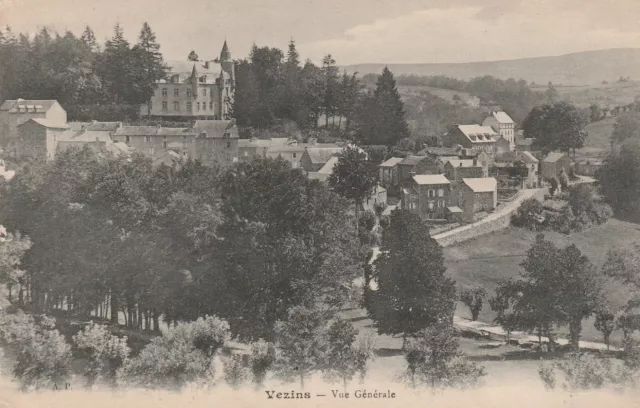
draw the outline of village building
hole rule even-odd
[[[450,181],[442,174],[427,174],[425,175],[414,175],[411,179],[411,184],[402,189],[401,204],[402,208],[417,212],[422,217],[430,220],[445,219],[447,215],[447,207],[449,206],[450,192]]]
[[[193,158],[208,166],[227,166],[238,161],[238,146],[239,132],[234,120],[197,120],[193,127],[193,131],[198,135],[195,139],[195,155]]]
[[[304,152],[300,160],[300,167],[307,172],[317,172],[328,162],[330,158],[339,154],[343,151],[344,147],[306,147]]]
[[[469,149],[483,151],[489,154],[494,154],[496,151],[496,142],[498,138],[498,134],[489,126],[470,125],[456,125],[450,130],[444,138],[444,142],[449,146],[454,146],[458,145]]]
[[[598,171],[602,168],[604,162],[600,159],[590,158],[580,159],[580,160],[576,161],[574,169],[576,174],[579,175],[594,177]]]
[[[539,160],[529,152],[508,152],[496,155],[494,159],[494,163],[490,170],[490,176],[497,178],[521,178],[521,185],[517,186],[520,188],[537,188],[540,182],[539,177]]]
[[[392,157],[379,165],[379,180],[382,186],[388,188],[391,186],[397,186],[399,183],[398,172],[398,168],[397,164],[403,161],[405,158],[396,157]]]
[[[336,155],[330,157],[327,161],[318,171],[314,172],[308,172],[307,175],[309,179],[321,181],[319,182],[323,183],[327,183],[328,179],[333,172],[334,168],[340,158]]]
[[[474,221],[474,214],[480,212],[485,211],[489,212],[494,211],[497,205],[497,180],[492,177],[488,178],[463,178],[456,192],[457,205],[462,211],[462,222],[470,223]]]
[[[452,182],[458,182],[462,180],[462,178],[482,178],[484,175],[483,168],[478,164],[476,159],[448,159],[444,166],[444,175]]]
[[[376,184],[371,191],[367,199],[363,204],[364,209],[367,210],[375,211],[377,205],[378,206],[387,207],[387,189],[380,185]]]
[[[568,176],[571,168],[571,160],[568,155],[563,153],[551,152],[540,162],[540,175],[543,181],[547,181],[554,178],[558,178],[563,168]]]
[[[195,141],[197,134],[190,128],[169,128],[158,126],[120,126],[113,132],[111,137],[113,141],[123,143],[132,148],[137,152],[146,156],[154,160],[163,155],[170,147],[170,143],[172,149],[177,150],[178,154],[186,159],[190,157],[194,158],[196,154],[196,146]]]
[[[46,123],[58,126],[67,123],[67,113],[56,100],[31,100],[17,99],[15,100],[5,100],[0,107],[0,146],[4,147],[13,146],[19,137],[18,126],[26,122],[31,119],[42,119]]]
[[[483,121],[482,126],[489,126],[507,142],[508,150],[514,150],[515,146],[515,123],[509,116],[509,115],[502,111],[493,111],[490,116],[489,116]]]
[[[18,137],[12,141],[15,142],[11,146],[7,146],[11,155],[21,159],[49,160],[54,158],[58,140],[70,127],[65,123],[54,122],[48,119],[40,118],[31,118],[17,126]]]
[[[400,162],[395,165],[398,167],[398,182],[401,187],[409,186],[413,184],[412,178],[414,175],[433,174],[438,174],[439,164],[437,160],[427,156],[408,156]]]
[[[235,63],[232,58],[225,40],[219,58],[209,61],[175,61],[167,63],[170,68],[165,79],[157,81],[155,92],[151,99],[151,105],[142,105],[141,110],[141,115],[156,118],[162,118],[187,121],[197,119],[206,119],[217,120],[230,119],[230,114],[235,92]]]

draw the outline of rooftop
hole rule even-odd
[[[446,184],[450,184],[450,181],[442,174],[430,174],[426,175],[417,175],[413,176],[413,180],[420,185],[427,185]]]
[[[380,164],[379,167],[393,167],[404,160],[404,158],[397,157],[393,157]]]
[[[550,152],[543,160],[543,162],[552,163],[554,163],[565,156],[565,154],[564,153]]]
[[[331,157],[339,154],[343,151],[343,147],[307,147],[306,152],[311,160],[312,163],[327,163]]]
[[[231,138],[239,138],[239,134],[234,120],[196,120],[193,127],[197,134],[202,135],[207,138],[223,138],[226,134]]]
[[[462,180],[472,191],[477,193],[484,192],[493,192],[497,190],[497,182],[495,178],[491,177],[487,178],[463,178]]]
[[[405,158],[400,162],[397,164],[404,165],[408,165],[413,166],[418,164],[423,160],[427,158],[426,156],[407,156],[409,157]]]
[[[477,164],[477,161],[474,165],[474,160],[472,159],[450,159],[446,161],[449,163],[454,167],[482,167]]]
[[[0,111],[9,111],[9,113],[26,113],[28,112],[43,113],[49,110],[57,101],[55,100],[29,100],[17,99],[15,100],[5,100],[0,107]]]
[[[497,133],[489,126],[482,126],[473,124],[475,125],[457,125],[457,128],[473,143],[490,143],[495,142],[497,137]]]
[[[492,114],[500,124],[512,124],[514,123],[512,119],[503,111],[500,111],[496,112],[492,112]]]
[[[428,154],[438,156],[457,156],[458,152],[458,147],[427,147],[420,151],[417,155],[424,155]]]
[[[47,128],[58,129],[69,129],[69,126],[65,123],[60,123],[54,122],[44,118],[32,118],[18,126],[21,126],[28,123],[33,122],[34,122],[42,126]]]

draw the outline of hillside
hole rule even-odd
[[[350,73],[357,72],[361,75],[372,73],[380,73],[386,64],[395,75],[410,74],[427,76],[436,75],[444,75],[462,79],[467,79],[484,75],[490,75],[504,79],[512,77],[517,79],[522,78],[532,82],[545,84],[550,81],[556,84],[576,85],[593,84],[598,84],[605,80],[611,82],[621,77],[637,78],[640,71],[640,48],[622,48],[574,53],[560,56],[540,57],[510,60],[464,63],[389,64],[379,63],[350,65],[342,67]]]

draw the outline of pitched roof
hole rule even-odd
[[[523,139],[516,141],[516,145],[521,146],[531,146],[533,143],[535,139],[533,138],[525,138],[527,139]]]
[[[220,61],[224,61],[232,59],[231,58],[231,57],[226,40],[225,39],[220,55]]]
[[[474,192],[493,192],[497,190],[497,180],[492,177],[487,178],[463,178],[462,181]]]
[[[393,167],[400,162],[402,162],[404,159],[405,158],[393,157],[380,164],[379,167]]]
[[[32,112],[41,113],[48,111],[57,101],[55,100],[28,100],[19,99],[15,100],[5,100],[0,107],[0,111],[8,111],[11,113],[24,113],[28,111]]]
[[[551,152],[543,159],[543,162],[552,163],[554,163],[565,156],[567,156],[563,153]]]
[[[102,149],[106,147],[106,143],[101,141],[86,142],[82,141],[76,141],[64,140],[58,142],[56,146],[56,154],[67,150],[71,148],[76,147],[81,149],[87,146],[95,152],[99,152]]]
[[[69,122],[68,124],[72,130],[80,131],[84,129],[91,131],[115,131],[121,124],[121,122],[102,122],[94,121],[92,122]]]
[[[407,165],[414,166],[418,164],[423,160],[428,158],[425,156],[409,156],[405,158],[400,162],[396,164],[403,165]]]
[[[196,120],[193,127],[198,134],[208,138],[223,138],[226,133],[228,137],[237,139],[240,137],[234,120]]]
[[[529,164],[538,163],[539,161],[531,152],[525,151],[523,152],[520,152],[519,151],[521,160],[522,160],[526,163],[531,163]]]
[[[492,114],[496,119],[499,123],[506,124],[512,124],[514,123],[512,119],[503,111],[500,111],[496,112],[492,112]]]
[[[482,167],[476,163],[475,165],[473,159],[450,159],[446,162],[450,164],[455,168],[460,167]]]
[[[457,125],[457,127],[463,135],[464,135],[473,143],[492,143],[496,141],[497,137],[497,133],[489,126],[482,126],[473,124],[475,125]]]
[[[512,151],[508,152],[504,152],[496,155],[494,161],[497,163],[511,163],[519,160],[529,164],[533,164],[538,163],[538,159],[533,156],[530,152],[519,152]]]
[[[449,184],[451,182],[442,174],[429,174],[427,175],[417,175],[413,176],[413,179],[417,184],[422,185]]]
[[[33,122],[47,128],[58,129],[69,129],[69,126],[65,123],[57,123],[44,118],[32,118],[17,126],[19,127],[28,123]]]
[[[309,156],[312,163],[327,163],[331,157],[340,153],[343,151],[343,147],[306,147],[306,152]]]
[[[457,156],[458,152],[458,147],[427,147],[418,152],[418,155],[424,155],[429,154],[437,156]]]
[[[328,160],[323,166],[323,167],[318,170],[318,173],[329,174],[329,175],[333,173],[334,167],[337,162],[338,162],[339,158],[338,156],[333,156],[328,159]]]

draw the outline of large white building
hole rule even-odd
[[[495,111],[483,121],[482,126],[489,126],[497,133],[503,138],[509,141],[510,146],[510,150],[514,150],[515,146],[515,124],[513,120],[509,116],[509,115],[502,111]]]

